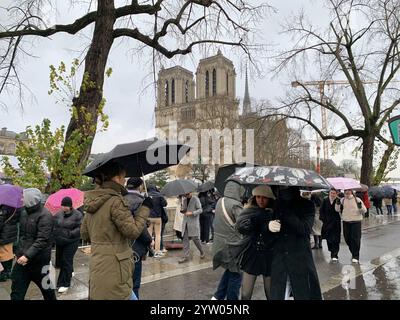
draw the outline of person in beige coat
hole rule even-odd
[[[100,185],[97,189],[86,192],[84,203],[86,212],[81,227],[81,236],[83,240],[91,242],[91,254],[89,264],[89,300],[128,300],[133,298],[132,290],[133,286],[132,279],[134,265],[131,244],[141,233],[146,225],[147,218],[152,207],[152,202],[150,198],[145,199],[133,218],[126,201],[122,196],[128,193],[124,187],[125,179],[125,170],[117,163],[111,162],[102,171],[98,178]]]
[[[361,241],[361,223],[364,215],[367,211],[366,207],[361,199],[355,196],[352,190],[345,190],[345,197],[340,200],[336,198],[335,210],[340,213],[343,223],[343,234],[346,242],[352,255],[352,263],[359,263],[359,256]]]

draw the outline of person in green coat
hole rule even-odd
[[[130,300],[134,295],[132,291],[133,285],[132,278],[134,265],[131,245],[133,240],[139,237],[144,228],[152,206],[151,198],[145,198],[141,206],[133,217],[126,201],[123,197],[127,192],[124,186],[126,173],[123,167],[115,162],[110,162],[102,168],[102,172],[95,178],[99,185],[97,189],[86,192],[84,201],[85,213],[81,228],[81,236],[83,240],[91,242],[91,254],[89,264],[89,300]]]

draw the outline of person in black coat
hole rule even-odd
[[[272,233],[268,230],[268,223],[275,218],[272,208],[275,197],[270,187],[266,186],[258,186],[251,191],[253,196],[250,200],[250,206],[241,212],[235,226],[239,232],[245,236],[244,243],[248,243],[244,246],[244,250],[240,253],[238,261],[240,268],[243,272],[241,298],[243,300],[251,300],[252,294],[257,276],[262,275],[264,284],[264,290],[266,298],[270,299],[270,288],[272,256],[272,250],[276,235]]]
[[[270,231],[277,234],[277,239],[274,245],[273,252],[273,259],[271,269],[271,300],[283,300],[288,298],[290,290],[295,300],[321,300],[322,296],[318,276],[313,259],[309,239],[314,221],[315,212],[313,203],[309,200],[302,198],[298,187],[280,187],[278,191],[277,203],[275,207],[278,219],[269,222],[268,227]]]
[[[202,206],[202,212],[200,215],[200,239],[202,243],[209,243],[210,241],[210,233],[212,221],[213,212],[211,211],[215,210],[215,201],[210,192],[202,192],[198,194],[199,199]]]
[[[397,214],[397,200],[398,202],[397,195],[398,197],[397,191],[395,188],[394,191],[392,198],[393,213],[396,214]]]
[[[55,266],[61,269],[57,282],[58,293],[65,293],[70,286],[73,270],[73,259],[79,245],[80,235],[80,228],[83,217],[82,213],[72,207],[72,200],[69,196],[62,199],[61,206],[61,211],[54,216],[54,234],[53,234],[56,245],[56,259]]]
[[[133,291],[139,300],[139,290],[141,285],[142,267],[142,261],[145,260],[146,256],[149,251],[150,246],[153,244],[153,240],[146,227],[145,227],[139,237],[133,242],[132,247],[134,255],[135,263],[133,277]],[[143,184],[143,180],[138,177],[133,177],[128,180],[126,187],[129,193],[124,196],[124,198],[128,203],[128,207],[134,216],[136,212],[141,205],[145,198],[140,192],[141,188]]]
[[[13,251],[13,243],[17,242],[18,230],[18,223],[20,218],[21,210],[22,209],[18,209],[4,205],[0,205],[0,263],[3,265],[4,269],[0,274],[0,282],[8,281],[11,277],[11,273],[14,254]]]
[[[33,281],[39,288],[45,300],[56,300],[55,289],[54,291],[55,284],[51,282],[50,271],[50,267],[52,240],[51,237],[53,229],[53,218],[49,211],[42,206],[41,202],[42,194],[38,189],[32,188],[24,189],[24,200],[25,210],[21,213],[20,226],[20,241],[16,253],[17,260],[12,272],[11,300],[24,300],[26,293],[31,281]]]
[[[339,213],[335,209],[335,202],[338,197],[338,193],[336,189],[332,188],[329,193],[329,196],[324,199],[321,206],[320,211],[320,219],[323,223],[322,228],[322,238],[327,240],[328,249],[331,254],[331,258],[333,262],[338,262],[338,255],[340,247],[341,233],[341,218]]]
[[[371,200],[376,209],[376,215],[383,215],[382,206],[382,198],[377,196],[373,196],[372,195]]]

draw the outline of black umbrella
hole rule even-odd
[[[228,164],[226,165],[220,166],[217,172],[215,180],[215,186],[218,191],[223,196],[226,183],[226,179],[235,173],[236,169],[242,168],[245,167],[256,167],[259,165],[255,164],[251,164],[243,162],[241,163]]]
[[[208,181],[199,186],[198,191],[199,192],[206,192],[214,188],[214,182],[210,181]]]
[[[117,145],[109,152],[98,155],[88,166],[83,172],[84,175],[91,177],[95,177],[101,170],[102,166],[112,160],[116,161],[123,165],[127,170],[126,175],[129,177],[137,176],[137,177],[161,170],[174,165],[177,165],[181,159],[185,156],[190,149],[190,147],[186,145],[166,142],[157,138],[151,138],[135,142]]]
[[[392,198],[395,192],[393,188],[391,186],[385,185],[384,187],[383,185],[384,198]]]
[[[262,184],[280,186],[288,186],[299,187],[309,189],[330,189],[331,186],[327,180],[315,172],[315,171],[303,169],[277,166],[260,166],[258,167],[246,167],[238,169],[235,173],[228,178],[228,180],[232,180],[245,185],[258,185]]]
[[[172,197],[186,194],[195,191],[198,187],[196,183],[190,180],[179,179],[167,183],[161,191],[162,194],[168,197]]]
[[[376,199],[383,199],[384,197],[384,189],[382,187],[376,186],[374,186],[369,188],[368,192],[370,196]]]

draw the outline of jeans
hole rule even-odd
[[[164,233],[165,229],[165,227],[166,223],[162,222],[161,231],[160,246],[160,250],[163,250],[164,249],[163,238]]]
[[[132,300],[130,301],[134,300],[138,300],[138,299],[134,292],[132,290],[132,294],[129,300]]]
[[[242,281],[242,274],[238,272],[232,272],[226,269],[221,279],[216,292],[215,291],[214,297],[218,300],[224,300],[225,298],[228,300],[239,300],[239,294]]]
[[[135,263],[133,277],[133,291],[135,294],[137,298],[138,301],[139,299],[139,290],[141,285],[142,267],[142,260],[140,260],[136,262]]]
[[[387,213],[388,215],[392,214],[392,205],[386,205],[387,209]]]

